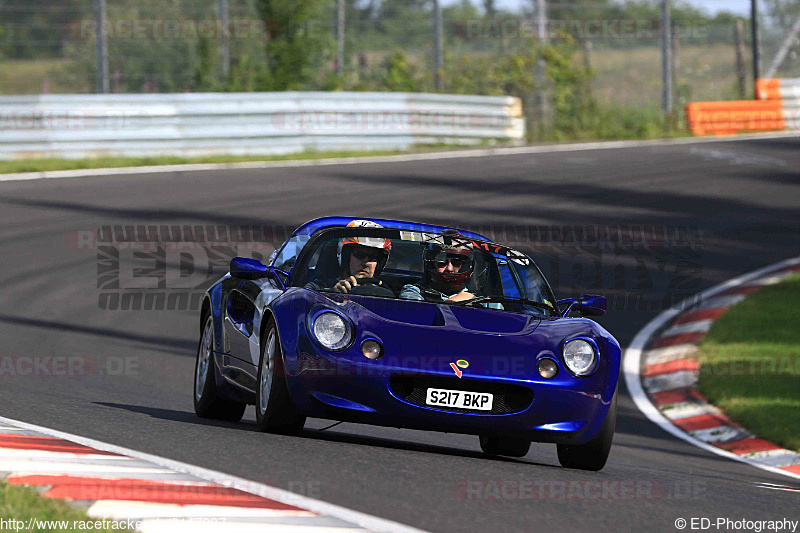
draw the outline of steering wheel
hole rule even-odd
[[[356,278],[358,284],[350,290],[350,294],[359,295],[384,297],[389,298],[394,298],[395,296],[394,292],[387,287],[380,285],[382,281],[378,278],[372,277],[364,277],[360,278]]]

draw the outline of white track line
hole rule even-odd
[[[282,503],[299,507],[325,516],[334,517],[376,532],[423,533],[423,530],[342,507],[337,505],[296,494],[286,490],[215,471],[141,452],[131,449],[76,435],[0,416],[0,424],[9,424],[88,446],[96,449],[115,453],[150,462],[162,467],[194,476],[227,487],[233,488]],[[153,531],[161,531],[161,526],[151,525]],[[223,530],[229,530],[223,523]],[[341,533],[342,528],[336,528]]]
[[[750,461],[746,458],[716,447],[686,433],[668,420],[648,398],[642,386],[640,374],[641,360],[645,346],[652,336],[671,320],[681,313],[681,310],[670,309],[660,313],[638,332],[625,352],[623,363],[623,368],[626,385],[637,408],[654,423],[669,433],[682,440],[713,453],[778,474],[799,479],[800,475],[778,468]],[[700,296],[701,301],[774,271],[794,266],[800,265],[800,256],[798,256],[757,270],[732,279],[702,292]],[[720,428],[699,431],[708,433]],[[728,435],[719,435],[727,440]]]
[[[545,145],[431,152],[390,156],[372,156],[301,160],[273,161],[253,161],[233,163],[167,165],[140,167],[123,167],[115,168],[33,172],[8,174],[0,174],[0,181],[16,181],[37,179],[111,176],[154,173],[208,171],[236,169],[259,169],[340,165],[386,163],[448,159],[564,152],[573,152],[591,150],[633,148],[672,145],[682,145],[753,140],[769,138],[791,138],[800,136],[798,132],[776,132],[718,138],[712,137],[626,141],[611,141]]]

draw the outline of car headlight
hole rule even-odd
[[[351,329],[344,319],[336,313],[332,312],[323,312],[315,317],[313,323],[313,335],[320,344],[326,348],[333,351],[340,350],[349,345],[352,337]]]
[[[564,344],[563,351],[563,359],[566,366],[571,372],[577,376],[586,376],[592,373],[596,369],[598,362],[598,355],[593,345],[587,341],[582,339],[574,339]]]

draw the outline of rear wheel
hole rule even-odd
[[[557,445],[558,458],[561,465],[568,468],[598,471],[602,469],[606,463],[610,450],[615,430],[617,403],[617,394],[615,393],[613,400],[601,429],[596,436],[585,444],[577,445]]]
[[[219,397],[217,392],[213,351],[214,343],[213,318],[209,315],[206,320],[200,340],[196,361],[194,383],[194,407],[196,413],[199,417],[230,421],[238,421],[242,418],[247,404],[227,400]]]
[[[265,329],[261,342],[261,353],[258,372],[258,383],[256,399],[256,424],[259,431],[288,434],[295,433],[302,429],[306,417],[295,408],[290,399],[283,370],[282,351],[274,320],[271,318]]]
[[[489,455],[498,455],[516,457],[524,457],[528,452],[530,447],[531,441],[526,439],[494,436],[480,435],[480,445],[483,452]]]

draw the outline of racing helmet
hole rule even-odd
[[[441,243],[431,242],[426,245],[423,254],[424,267],[426,276],[431,286],[443,288],[454,293],[463,289],[469,281],[474,269],[473,251],[471,242],[464,236],[453,230],[448,230],[443,233],[443,239]],[[442,265],[446,266],[449,261],[454,266],[454,272],[438,272]]]
[[[375,270],[375,277],[378,276],[385,266],[391,251],[391,240],[387,238],[379,237],[348,236],[341,239],[338,244],[337,257],[340,269],[343,273],[349,268],[351,252],[355,249],[365,247],[378,252],[378,263]],[[350,228],[362,227],[367,228],[383,228],[381,224],[366,220],[353,220],[345,227]]]

